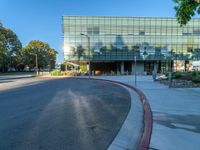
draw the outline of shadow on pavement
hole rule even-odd
[[[197,133],[200,133],[200,115],[194,115],[190,114],[186,115],[180,115],[170,114],[166,113],[154,112],[154,121],[159,124],[160,124],[169,128],[176,129],[181,129]]]

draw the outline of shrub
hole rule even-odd
[[[87,66],[85,65],[80,65],[80,69],[82,72],[86,72],[87,70]]]
[[[194,83],[200,83],[200,76],[195,76],[197,77],[193,77],[192,80]]]
[[[66,65],[65,64],[61,64],[60,67],[61,71],[65,71],[66,69]]]
[[[184,75],[180,78],[183,80],[191,80],[193,76],[192,77],[192,73],[187,73],[183,74]]]
[[[58,70],[55,70],[51,72],[51,76],[63,76],[63,73],[62,72]]]
[[[198,71],[193,71],[192,74],[192,76],[197,76],[198,75]]]
[[[180,78],[185,74],[181,72],[173,72],[172,74],[172,78],[176,78],[174,79]]]
[[[63,75],[68,76],[76,76],[80,73],[76,72],[70,71],[67,71],[63,72]]]

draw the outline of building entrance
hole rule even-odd
[[[147,75],[151,75],[154,69],[156,69],[157,73],[165,73],[169,71],[169,62],[165,61],[145,61],[144,64],[144,71],[145,71]]]
[[[147,75],[151,75],[153,71],[154,67],[154,62],[152,61],[145,61],[144,64],[144,71]]]
[[[127,75],[131,74],[132,68],[132,66],[130,65],[132,65],[130,61],[126,61],[124,64],[124,73]]]

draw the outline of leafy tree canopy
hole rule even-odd
[[[174,1],[176,5],[175,7],[176,13],[176,17],[178,21],[181,26],[186,25],[188,22],[195,14],[196,13],[200,14],[200,0],[172,0]]]
[[[50,48],[50,47],[47,43],[37,40],[33,40],[22,50],[24,54],[24,58],[25,64],[26,64],[31,67],[35,66],[35,54],[37,54],[38,62],[39,69],[40,68],[48,67],[52,68],[54,67],[56,59],[56,55],[57,53],[54,49]]]
[[[8,67],[13,65],[13,63],[14,61],[16,65],[21,56],[21,51],[22,45],[16,34],[10,29],[4,28],[1,22],[0,25],[0,70],[2,71],[6,71]],[[12,61],[11,59],[12,57]]]

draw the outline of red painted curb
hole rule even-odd
[[[70,77],[73,79],[83,79],[90,80],[88,79],[97,80],[111,82],[120,84],[125,86],[128,87],[133,90],[138,94],[143,105],[144,111],[144,123],[145,121],[144,131],[141,139],[140,142],[138,149],[139,150],[148,150],[149,148],[150,141],[151,137],[153,122],[152,113],[150,105],[146,97],[142,91],[137,88],[127,84],[117,81],[110,80],[104,79],[88,78]]]

